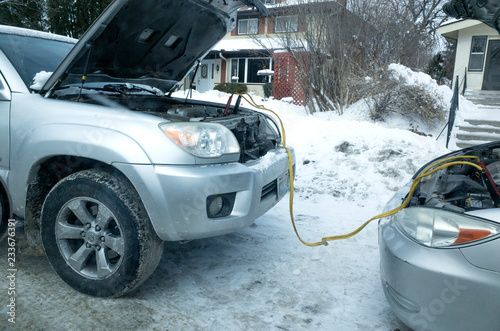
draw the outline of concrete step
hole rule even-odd
[[[472,100],[470,99],[468,100],[472,102],[480,108],[485,108],[495,110],[493,109],[498,109],[500,112],[500,102],[494,101],[490,101],[482,99],[480,100]]]
[[[470,147],[475,145],[477,144],[470,143],[468,142],[456,141],[456,146],[461,149],[464,148]]]
[[[473,146],[490,142],[499,141],[500,141],[500,140],[491,140],[487,141],[481,140],[468,140],[466,141],[458,140],[459,139],[455,140],[456,146],[459,148],[464,148]]]
[[[460,132],[456,134],[456,138],[459,140],[464,141],[477,141],[488,142],[500,140],[500,134],[494,134],[486,135],[482,134],[466,133],[460,133]]]
[[[469,101],[473,102],[476,106],[482,110],[487,110],[486,114],[491,114],[482,119],[465,119],[463,124],[454,130],[456,137],[456,143],[457,147],[462,148],[493,141],[500,140],[500,91],[481,91],[467,90],[464,95]]]
[[[493,114],[496,113],[500,116],[500,105],[492,105],[476,104],[476,105],[479,109],[492,112]]]
[[[459,126],[459,131],[457,132],[466,133],[486,133],[490,134],[491,133],[500,135],[500,127],[496,128],[492,127],[469,126]]]
[[[496,97],[500,96],[500,91],[488,90],[471,90],[469,89],[465,91],[464,96],[479,97]]]
[[[467,125],[463,126],[459,126],[455,132],[456,142],[457,147],[462,148],[468,147],[479,144],[500,140],[500,126],[482,125],[476,126]],[[484,121],[478,121],[476,122],[484,123]]]
[[[500,93],[482,94],[467,94],[467,93],[463,95],[469,100],[481,100],[496,101],[498,102],[500,97]]]
[[[498,108],[500,111],[500,91],[480,91],[466,90],[464,97],[475,104],[479,106],[484,106],[490,108]]]
[[[465,119],[464,122],[467,122],[469,125],[474,126],[485,126],[496,127],[500,128],[500,120],[495,120],[487,119],[483,120],[475,119]],[[500,118],[500,113],[499,116]]]

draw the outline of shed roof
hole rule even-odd
[[[438,29],[437,32],[441,35],[448,39],[458,40],[459,31],[479,25],[485,24],[479,21],[470,19],[465,20],[465,19],[453,19],[443,23]]]

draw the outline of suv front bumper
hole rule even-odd
[[[172,165],[152,165],[114,164],[132,183],[139,194],[158,236],[165,241],[189,240],[215,236],[230,233],[250,225],[277,203],[282,196],[278,194],[279,178],[287,173],[289,166],[287,154],[283,148],[270,152],[260,160],[250,164],[233,163],[225,164],[180,166]],[[234,204],[228,216],[213,218],[209,218],[207,200],[209,196],[228,194],[234,193]],[[295,160],[293,149],[289,148],[292,152],[294,166]]]

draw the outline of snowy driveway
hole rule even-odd
[[[324,247],[309,248],[300,243],[293,232],[288,215],[288,201],[283,201],[252,226],[230,235],[184,243],[165,243],[164,255],[155,273],[141,286],[129,295],[115,299],[99,299],[83,295],[71,289],[53,271],[45,257],[17,256],[16,325],[7,324],[6,311],[8,280],[4,275],[7,269],[6,242],[0,243],[0,308],[0,329],[35,330],[281,330],[407,330],[392,312],[384,296],[380,281],[376,221],[356,237]],[[267,105],[281,114],[288,131],[288,142],[297,151],[297,167],[295,213],[298,227],[305,240],[316,241],[325,236],[350,232],[366,220],[381,212],[385,204],[397,189],[406,183],[420,166],[446,151],[443,143],[411,133],[405,129],[394,129],[344,116],[340,118],[326,114],[318,116],[305,116],[302,109],[275,101]]]
[[[101,299],[89,297],[74,291],[58,278],[44,257],[18,256],[17,295],[17,316],[14,330],[103,330],[108,329],[139,330],[312,330],[320,329],[331,330],[405,330],[391,311],[385,300],[379,280],[376,224],[371,226],[357,238],[345,243],[335,243],[327,247],[309,248],[301,245],[293,235],[287,216],[287,203],[283,202],[271,212],[259,219],[254,226],[232,235],[190,242],[186,244],[166,243],[163,259],[155,273],[138,290],[127,296],[116,299]],[[305,225],[306,220],[321,223],[315,216],[307,216],[303,213],[298,216],[298,224],[305,232],[319,233],[318,224]],[[329,205],[326,201],[299,203],[301,210],[315,210],[314,215],[327,212],[321,209]],[[342,208],[342,219],[357,213],[355,208]],[[1,284],[1,301],[5,303],[7,283],[3,277]],[[0,329],[8,323],[3,313],[4,320],[0,322]],[[2,259],[0,267],[6,271],[6,261]],[[0,249],[6,251],[5,241]]]

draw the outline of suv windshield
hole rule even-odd
[[[16,69],[24,82],[28,87],[33,84],[33,79],[36,74],[42,71],[53,72],[66,56],[75,44],[65,42],[18,35],[0,34],[0,48]]]

